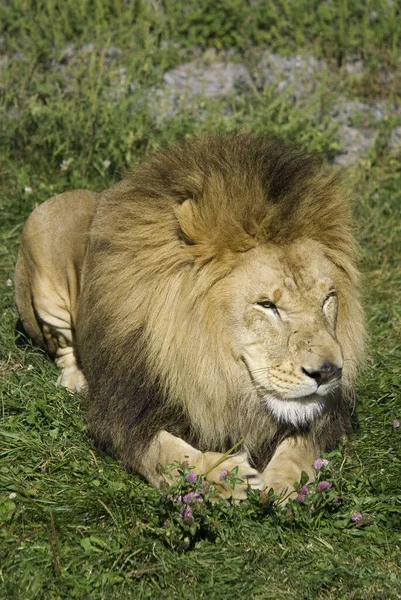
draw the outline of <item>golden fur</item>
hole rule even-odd
[[[138,470],[156,486],[163,480],[159,466],[187,457],[198,471],[208,472],[223,452],[242,439],[245,452],[229,459],[219,469],[240,465],[240,474],[256,488],[273,487],[279,492],[290,487],[304,469],[312,475],[311,464],[321,451],[330,448],[349,427],[349,410],[356,370],[363,358],[364,326],[358,294],[358,276],[348,200],[337,184],[336,175],[324,176],[319,160],[295,147],[263,136],[236,135],[211,137],[166,149],[100,196],[90,231],[78,312],[71,317],[77,340],[73,350],[88,382],[88,425],[96,444],[120,458],[127,467]],[[236,497],[243,497],[246,488],[239,486]]]
[[[54,196],[36,208],[29,217],[24,229],[16,267],[15,280],[16,303],[25,332],[41,347],[56,359],[56,363],[62,370],[58,383],[72,390],[79,391],[86,384],[83,375],[76,365],[75,329],[79,298],[82,285],[82,271],[90,225],[97,203],[97,195],[91,192],[78,190]]]

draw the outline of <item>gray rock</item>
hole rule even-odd
[[[201,61],[193,61],[179,66],[165,73],[163,79],[165,92],[171,91],[175,94],[184,96],[188,102],[196,95],[202,95],[208,97],[212,97],[227,96],[240,89],[246,90],[251,86],[252,80],[248,69],[242,64],[231,62],[216,61],[215,63],[206,64]]]
[[[215,63],[203,60],[196,60],[177,67],[166,72],[163,77],[163,86],[150,94],[150,102],[153,106],[155,115],[158,120],[175,115],[184,108],[188,109],[194,106],[202,97],[209,98],[227,97],[233,94],[239,94],[248,92],[252,84],[252,78],[246,66],[242,64],[228,61],[217,60]]]
[[[348,101],[344,99],[339,99],[339,101],[334,104],[332,108],[332,115],[339,124],[352,126],[354,121],[356,118],[363,119],[367,121],[382,121],[387,112],[385,105],[379,102],[372,104],[359,101]]]
[[[279,92],[291,87],[292,89],[294,102],[298,102],[309,94],[314,91],[322,71],[327,69],[326,63],[311,56],[301,56],[289,57],[265,52],[259,61],[254,76],[257,86],[261,88],[275,86]]]
[[[371,104],[359,101],[348,101],[341,98],[332,108],[332,115],[334,119],[339,125],[338,134],[338,138],[342,148],[342,153],[335,159],[334,163],[347,166],[356,162],[358,158],[370,150],[373,145],[378,133],[377,125],[386,118],[399,114],[399,108],[384,102],[378,102]],[[389,148],[398,148],[401,144],[401,127],[397,127],[390,133]]]
[[[343,148],[343,152],[334,158],[334,163],[343,166],[349,166],[355,163],[361,155],[365,154],[373,145],[377,135],[377,132],[373,130],[364,130],[343,125],[339,127],[339,140]]]

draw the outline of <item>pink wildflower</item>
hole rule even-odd
[[[354,511],[351,516],[351,520],[354,522],[360,522],[363,518],[362,514],[360,512]]]
[[[189,503],[193,500],[201,500],[201,497],[199,493],[193,492],[189,492],[191,493],[186,494],[183,498],[184,503]]]
[[[188,519],[192,517],[192,510],[191,506],[186,506],[181,509],[179,515],[184,519]]]
[[[309,489],[307,485],[302,485],[298,490],[298,494],[301,495],[305,496],[306,495],[309,493]]]
[[[400,427],[400,421],[398,419],[394,419],[392,423],[393,428],[396,429]]]
[[[327,459],[322,459],[320,458],[315,460],[313,465],[316,470],[320,470],[323,466],[324,467],[328,466],[329,463]]]
[[[178,502],[181,503],[182,501],[182,496],[180,495],[176,496],[172,496],[170,493],[167,497],[168,497],[168,499],[174,502]]]
[[[322,492],[330,488],[331,487],[331,483],[327,481],[322,481],[318,483],[317,488],[319,492]]]
[[[296,495],[295,501],[299,503],[303,503],[305,500],[305,494],[302,494],[298,493],[297,497]]]
[[[222,480],[226,479],[228,475],[228,471],[226,469],[222,469],[224,470],[221,470],[220,475],[220,479]]]
[[[194,471],[190,471],[186,476],[185,478],[188,482],[192,483],[196,482],[197,478],[197,476],[195,472]]]

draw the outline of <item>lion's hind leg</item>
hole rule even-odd
[[[19,263],[17,267],[16,286],[19,292],[18,297],[18,306],[22,324],[26,332],[34,342],[44,349],[54,358],[57,365],[61,370],[57,383],[73,392],[82,391],[86,386],[86,380],[78,364],[72,310],[72,304],[68,289],[60,286],[60,282],[52,281],[32,268],[30,272],[30,285],[24,289],[20,281],[24,258],[19,256]]]
[[[73,347],[66,347],[64,348],[60,347],[58,355],[55,362],[62,371],[57,380],[57,384],[74,392],[80,392],[85,390],[87,386],[85,376],[78,366],[74,352]]]
[[[83,374],[78,364],[75,337],[75,326],[82,284],[82,275],[90,226],[97,204],[97,195],[83,190],[77,190],[52,197],[36,208],[29,217],[23,231],[16,267],[15,282],[16,302],[20,319],[25,330],[32,340],[54,357],[62,372],[57,383],[73,391],[80,391],[86,384]]]
[[[70,343],[63,333],[52,327],[47,324],[43,324],[43,334],[47,344],[51,345],[53,349],[56,348],[55,355],[55,361],[61,372],[57,380],[57,384],[74,392],[82,392],[86,387],[86,380],[84,374],[78,366],[76,352],[74,345]]]
[[[86,380],[78,364],[76,347],[75,342],[75,332],[70,311],[55,293],[43,296],[38,292],[34,298],[36,314],[43,333],[44,344],[48,352],[55,357],[55,361],[61,372],[57,380],[57,384],[74,392],[79,392],[86,388]]]
[[[72,391],[77,392],[82,390],[86,384],[85,378],[77,363],[77,355],[75,342],[74,313],[78,288],[74,283],[75,277],[70,277],[69,285],[65,284],[66,278],[62,270],[56,270],[48,258],[49,254],[43,252],[32,255],[36,248],[32,249],[23,243],[18,259],[17,264],[15,281],[17,306],[23,328],[33,342],[41,347],[54,357],[57,366],[62,370],[58,380],[58,384]]]

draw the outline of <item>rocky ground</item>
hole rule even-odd
[[[247,94],[253,87],[259,90],[271,86],[279,92],[287,89],[290,93],[290,101],[301,106],[322,82],[328,82],[330,78],[330,69],[326,63],[311,56],[300,56],[286,57],[263,51],[253,71],[243,64],[218,58],[214,61],[197,60],[183,64],[165,73],[163,79],[163,86],[157,90],[159,114],[159,118],[193,102],[196,96],[200,94],[207,98]],[[348,100],[340,94],[334,96],[330,111],[332,118],[338,125],[338,141],[342,151],[333,159],[336,164],[347,166],[353,163],[370,149],[376,138],[379,124],[393,116],[401,114],[400,107],[392,105],[387,100],[370,103],[354,100]],[[401,147],[401,127],[396,127],[389,133],[389,148]],[[354,77],[362,77],[363,65],[359,62],[346,64],[347,73]]]
[[[364,66],[361,60],[346,63],[340,74],[324,61],[311,56],[283,56],[266,51],[257,51],[250,57],[245,57],[243,62],[231,51],[218,52],[210,50],[195,57],[186,57],[186,61],[176,67],[164,72],[158,85],[142,88],[143,100],[150,109],[156,122],[160,123],[165,119],[177,115],[184,109],[195,109],[200,119],[204,118],[204,109],[209,101],[216,99],[223,103],[225,112],[230,112],[233,100],[246,100],[247,95],[262,93],[266,88],[278,93],[286,93],[287,101],[301,108],[319,88],[321,100],[328,104],[328,114],[336,126],[338,150],[333,160],[336,165],[351,166],[370,151],[376,140],[381,126],[386,122],[390,123],[386,130],[386,143],[390,152],[397,151],[401,148],[401,126],[390,126],[394,119],[401,119],[401,107],[387,98],[385,91],[379,101],[371,102],[349,97],[339,83],[342,76],[353,82],[361,80],[364,75]],[[141,84],[126,71],[122,49],[110,45],[104,52],[105,67],[109,72],[111,84],[109,95],[110,101],[141,88]],[[66,46],[57,59],[50,60],[45,67],[49,70],[57,70],[67,91],[74,71],[70,67],[80,62],[88,61],[91,54],[96,51],[92,44],[79,48],[72,45]],[[11,57],[3,54],[0,58],[0,69],[13,60],[24,61],[24,55],[18,54]],[[15,118],[17,113],[10,111],[9,118]]]

